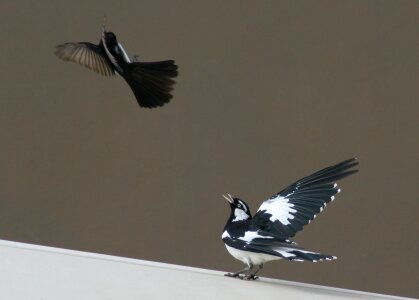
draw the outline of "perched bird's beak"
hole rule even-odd
[[[231,204],[235,203],[234,202],[232,195],[228,193],[224,194],[226,195],[221,195]]]

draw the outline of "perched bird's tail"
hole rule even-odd
[[[314,262],[326,260],[332,260],[337,259],[337,257],[318,253],[309,251],[296,249],[291,249],[287,250],[283,249],[286,254],[287,255],[283,255],[283,258],[288,260],[301,261],[309,261]]]
[[[285,245],[281,242],[272,241],[271,239],[259,239],[255,242],[253,241],[249,244],[245,248],[253,252],[264,253],[270,255],[276,256],[282,258],[286,260],[299,261],[309,261],[314,262],[326,260],[333,260],[338,258],[335,256],[327,255],[314,252],[306,250],[294,244]]]
[[[127,72],[124,72],[123,76],[135,95],[138,102],[141,107],[152,108],[162,106],[170,101],[172,97],[171,92],[175,83],[174,79],[178,74],[178,67],[173,60],[165,60],[167,61],[151,62],[133,62],[127,65]]]

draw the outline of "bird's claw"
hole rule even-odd
[[[246,280],[250,281],[251,280],[255,280],[259,279],[259,277],[254,275],[255,274],[251,274],[249,275],[245,275],[243,279]]]
[[[239,279],[243,280],[252,281],[250,280],[255,280],[259,279],[259,277],[254,275],[255,274],[248,274],[250,275],[231,273],[226,273],[225,276]]]
[[[223,275],[225,276],[235,278],[243,280],[244,278],[245,280],[246,275],[242,274],[231,273],[227,273]]]

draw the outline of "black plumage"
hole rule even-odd
[[[350,169],[359,163],[354,159],[349,159],[338,164],[321,170],[303,178],[297,181],[272,197],[267,201],[276,199],[279,197],[287,198],[289,203],[294,205],[293,208],[297,210],[294,214],[294,218],[287,226],[278,221],[272,222],[268,221],[272,214],[260,208],[253,218],[262,229],[271,231],[284,238],[288,238],[292,237],[307,224],[311,222],[319,212],[321,212],[329,202],[334,200],[334,196],[340,191],[335,182],[358,171]]]
[[[153,62],[139,62],[135,59],[130,59],[121,45],[118,41],[114,33],[103,30],[102,31],[102,37],[98,45],[86,42],[72,43],[65,43],[56,46],[55,55],[65,61],[70,61],[78,63],[90,69],[103,76],[111,76],[116,73],[123,77],[132,90],[138,102],[141,107],[152,108],[162,106],[170,101],[173,96],[171,92],[175,83],[174,79],[178,74],[178,67],[173,60],[169,60]]]
[[[224,196],[230,204],[231,213],[223,232],[222,239],[228,250],[233,256],[246,264],[246,268],[235,273],[230,273],[225,275],[247,279],[256,279],[255,275],[265,262],[279,258],[298,261],[308,261],[331,260],[337,257],[305,250],[290,239],[307,224],[313,220],[335,196],[340,190],[335,182],[358,171],[353,168],[359,163],[354,159],[349,159],[333,166],[318,171],[297,181],[262,203],[259,209],[253,217],[247,204],[239,198],[235,198],[228,194]],[[255,264],[260,268],[252,274],[246,275],[241,273],[252,269]]]

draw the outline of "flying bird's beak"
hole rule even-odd
[[[234,202],[233,197],[232,198],[231,194],[227,193],[225,195],[221,195],[231,204],[235,203]]]
[[[105,27],[107,22],[107,17],[108,16],[104,15],[104,22],[101,27],[103,37],[106,31]]]

